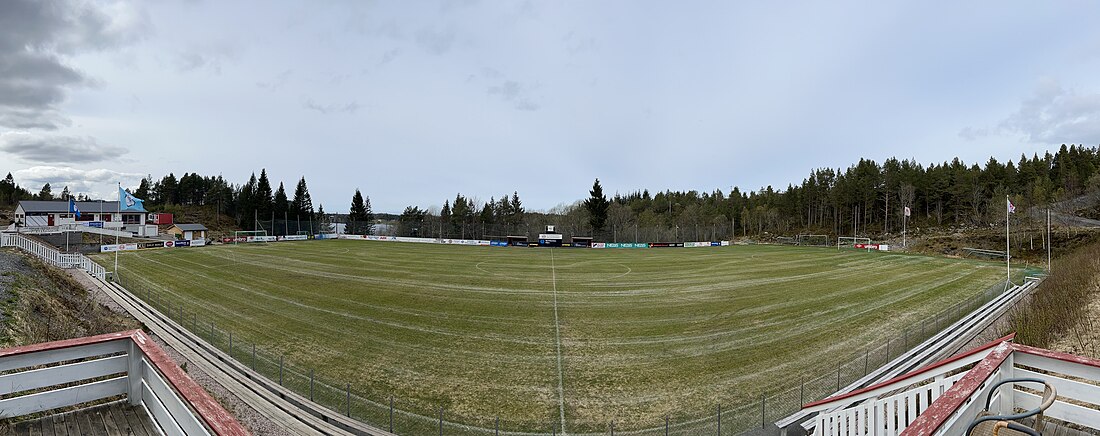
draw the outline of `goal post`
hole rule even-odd
[[[871,244],[871,238],[861,237],[851,237],[839,236],[837,239],[837,248],[838,250],[843,247],[853,247],[857,244]]]
[[[820,234],[801,234],[797,236],[797,245],[802,246],[809,246],[826,247],[830,246],[828,235]]]

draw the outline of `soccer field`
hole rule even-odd
[[[1004,279],[1003,263],[835,249],[762,246],[628,250],[499,248],[337,240],[123,252],[119,256],[121,282],[133,291],[154,290],[160,299],[208,321],[221,330],[231,330],[239,343],[255,343],[270,355],[285,355],[287,362],[352,385],[356,393],[383,403],[393,394],[404,408],[431,417],[444,406],[447,420],[491,428],[497,415],[513,430],[547,431],[553,422],[572,433],[602,431],[614,419],[624,430],[662,423],[665,416],[689,418],[712,412],[716,404],[741,404],[760,399],[760,394],[799,385],[797,380],[836,372],[838,363],[862,357],[870,344],[880,345],[906,327],[979,294]],[[97,261],[109,266],[114,257],[99,254]]]

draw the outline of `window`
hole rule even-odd
[[[82,213],[78,218],[77,216],[76,221],[81,222],[93,221],[95,216],[94,214],[90,213]]]
[[[141,214],[123,214],[122,216],[124,224],[141,224]]]

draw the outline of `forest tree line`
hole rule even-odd
[[[534,237],[550,223],[567,235],[581,235],[609,241],[710,240],[769,234],[823,233],[833,235],[878,237],[900,233],[905,206],[912,211],[907,220],[909,227],[975,226],[992,224],[1005,219],[1004,200],[1007,195],[1018,208],[1025,209],[1100,190],[1100,148],[1064,144],[1057,152],[1001,162],[992,157],[982,165],[955,160],[927,165],[891,157],[881,163],[865,158],[845,169],[815,168],[800,184],[778,189],[770,186],[748,192],[735,186],[731,192],[670,191],[654,192],[644,190],[606,196],[597,180],[587,198],[544,211],[527,211],[517,191],[484,201],[460,193],[437,207],[408,206],[385,233],[406,236],[453,238],[483,238],[512,235]],[[308,219],[310,231],[326,231],[335,216],[314,208],[304,176],[298,180],[290,194],[282,182],[273,188],[265,169],[241,185],[232,184],[220,176],[202,176],[196,173],[168,174],[160,179],[144,178],[132,193],[154,210],[157,205],[207,205],[234,219],[241,230],[305,228]],[[339,217],[350,233],[368,234],[379,231],[368,198],[357,189],[352,196],[349,215]],[[0,204],[11,206],[22,199],[64,199],[71,195],[66,187],[56,196],[48,183],[35,193],[16,184],[10,174],[0,182]]]

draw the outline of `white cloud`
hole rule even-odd
[[[35,166],[13,172],[13,178],[21,185],[35,191],[46,183],[50,184],[54,192],[58,192],[67,185],[72,193],[85,193],[91,195],[95,198],[105,198],[114,193],[113,187],[120,182],[126,187],[136,185],[144,175],[137,173],[129,173],[103,169],[84,170],[70,167],[44,166]]]
[[[1042,80],[1031,97],[1023,101],[1019,110],[1001,122],[1000,126],[1003,130],[1021,134],[1030,141],[1050,144],[1071,143],[1094,144],[1100,142],[1100,93],[1089,93],[1076,90],[1063,88],[1057,80],[1047,78]]]
[[[89,163],[116,159],[127,153],[127,149],[123,147],[101,144],[93,137],[68,136],[20,131],[0,133],[0,151],[9,153],[27,161],[43,163]]]

